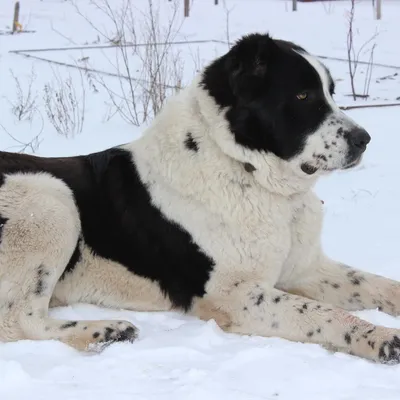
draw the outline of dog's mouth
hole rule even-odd
[[[358,158],[347,164],[341,167],[335,168],[329,168],[322,166],[319,167],[306,163],[301,164],[301,169],[304,173],[308,175],[312,175],[316,173],[318,171],[328,172],[332,172],[336,170],[346,170],[355,167],[360,164],[362,157],[363,156],[359,156]]]

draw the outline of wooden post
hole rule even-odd
[[[20,26],[19,22],[19,18],[20,4],[18,0],[15,4],[14,13],[13,23],[12,26],[13,26],[12,31],[13,35],[17,31]]]
[[[382,17],[382,0],[377,0],[376,3],[376,19],[380,20]]]
[[[292,11],[297,11],[297,0],[292,0]]]
[[[185,17],[189,17],[189,0],[184,0],[184,15]]]

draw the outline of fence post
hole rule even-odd
[[[380,20],[382,17],[382,2],[381,0],[377,0],[376,3],[376,19]]]
[[[297,11],[297,0],[292,0],[292,11]]]
[[[184,17],[189,17],[189,0],[184,0]]]
[[[13,21],[12,28],[12,32],[13,34],[17,31],[20,26],[19,22],[19,18],[20,4],[18,0],[15,4]]]

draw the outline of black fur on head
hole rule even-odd
[[[301,152],[306,136],[316,130],[330,110],[325,100],[321,81],[317,72],[298,52],[307,53],[304,49],[290,42],[272,39],[268,34],[252,34],[242,38],[232,47],[230,51],[205,69],[202,81],[203,86],[221,108],[230,107],[227,116],[231,129],[237,143],[253,150],[262,150],[271,152],[284,159],[288,159]],[[306,91],[309,98],[305,101],[300,100],[297,96]],[[333,80],[330,85],[331,93],[334,89]]]
[[[322,63],[299,46],[291,42],[273,39],[268,34],[250,34],[242,38],[224,55],[205,68],[200,84],[214,100],[227,119],[236,144],[252,151],[270,153],[290,162],[292,166],[307,175],[311,175],[318,171],[328,171],[347,168],[358,164],[370,140],[368,133],[342,112],[333,100],[334,84],[330,72]]]

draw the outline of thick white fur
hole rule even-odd
[[[393,281],[355,270],[326,258],[321,249],[322,204],[311,190],[320,172],[310,176],[301,171],[300,165],[325,149],[325,141],[333,140],[333,131],[327,121],[311,136],[303,152],[290,162],[284,161],[271,154],[251,151],[236,144],[224,116],[213,100],[199,85],[199,77],[192,85],[170,100],[141,138],[123,147],[131,152],[143,182],[147,184],[154,204],[170,219],[178,223],[192,235],[193,240],[216,262],[203,299],[196,299],[190,312],[204,319],[214,318],[225,330],[238,333],[281,337],[297,341],[319,343],[373,360],[389,361],[400,348],[395,338],[399,331],[374,326],[350,315],[344,309],[350,310],[376,307],[395,315],[400,314],[400,285]],[[13,340],[20,338],[58,338],[78,348],[86,348],[89,342],[93,342],[93,330],[118,329],[108,321],[81,322],[76,326],[65,329],[45,316],[51,295],[55,304],[69,304],[80,300],[115,307],[145,310],[169,310],[171,306],[154,283],[129,273],[120,265],[95,257],[82,244],[82,262],[62,282],[56,283],[70,254],[79,229],[76,208],[71,194],[65,185],[50,176],[10,176],[0,191],[0,213],[11,220],[19,221],[24,209],[14,204],[1,208],[5,201],[12,203],[16,185],[26,181],[21,187],[30,203],[26,210],[36,207],[37,213],[21,222],[21,228],[31,235],[42,235],[55,246],[43,249],[43,259],[33,250],[29,253],[22,244],[14,244],[13,253],[26,257],[33,252],[38,259],[36,265],[23,261],[21,273],[12,268],[13,259],[0,261],[0,278],[7,275],[13,283],[28,285],[20,297],[14,291],[8,302],[18,301],[18,313],[14,307],[2,308],[1,320],[9,321],[5,330],[0,323],[0,339]],[[37,276],[38,263],[45,265],[51,279],[46,283],[52,292],[33,310],[41,313],[30,327],[15,318],[27,320],[31,304],[28,280]],[[326,168],[343,166],[346,143],[342,137],[336,149],[329,153],[332,157]],[[331,116],[337,124],[354,124],[335,108]],[[187,149],[184,144],[188,132],[199,146],[197,152]],[[3,251],[11,253],[7,228],[3,234]],[[327,78],[314,60],[309,59],[326,86]],[[50,209],[54,210],[48,224],[37,224]],[[257,169],[252,173],[246,172],[242,165],[247,162]],[[0,300],[9,292],[2,290]],[[85,328],[92,333],[85,337]],[[50,192],[40,190],[51,187]]]
[[[332,140],[338,127],[350,128],[354,123],[335,106],[328,118],[310,138],[303,153],[288,163],[271,154],[250,151],[236,144],[223,113],[196,80],[191,86],[170,101],[141,139],[128,145],[143,180],[148,186],[154,203],[166,215],[189,231],[196,243],[216,261],[216,267],[207,286],[207,295],[194,306],[194,313],[207,317],[205,309],[209,308],[208,317],[220,318],[218,311],[229,317],[222,321],[230,331],[248,334],[275,335],[294,340],[315,342],[373,359],[378,359],[379,342],[390,341],[394,335],[393,331],[375,327],[340,310],[305,298],[309,297],[323,301],[333,301],[335,306],[351,309],[359,309],[381,303],[394,290],[398,299],[393,309],[386,307],[387,312],[400,312],[400,286],[396,283],[354,270],[328,259],[322,252],[320,241],[322,218],[322,203],[311,190],[319,173],[309,176],[301,171],[300,164],[313,160],[308,157],[316,152],[325,153],[325,140]],[[336,137],[338,144],[327,156],[326,168],[344,167],[347,144],[344,138]],[[189,131],[199,146],[198,152],[189,151],[183,144]],[[353,287],[351,282],[355,275],[367,283],[367,288]],[[321,75],[321,80],[327,86],[327,77],[315,61],[310,62]],[[250,175],[242,166],[246,161],[255,166],[256,171]],[[381,292],[375,294],[370,289],[379,281]],[[325,290],[321,287],[328,278],[331,287]],[[334,120],[336,129],[330,129],[329,120]],[[354,303],[351,296],[357,290]],[[304,297],[288,294],[291,292],[300,294]],[[334,102],[328,93],[330,103]],[[337,289],[344,286],[344,292]],[[373,348],[367,342],[374,342]],[[351,336],[350,344],[347,335]]]

